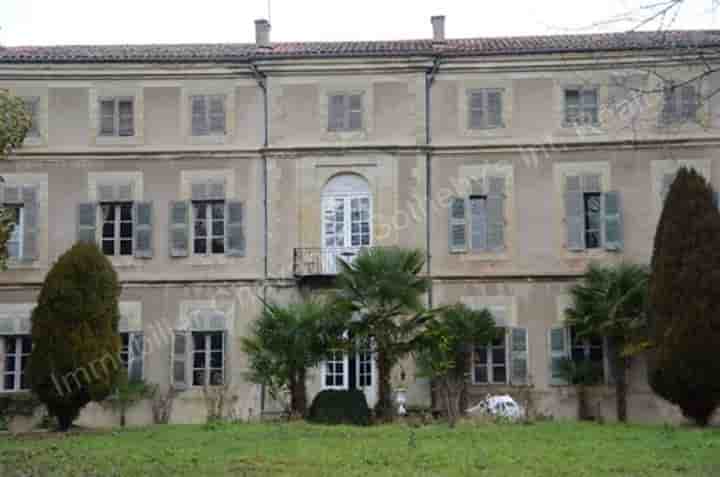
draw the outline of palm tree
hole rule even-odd
[[[621,263],[616,265],[606,266],[591,264],[581,282],[571,288],[572,307],[566,310],[566,324],[573,326],[580,337],[593,335],[606,337],[613,373],[615,378],[617,413],[618,420],[624,423],[627,419],[627,372],[631,364],[633,356],[646,347],[647,343],[645,336],[647,321],[646,311],[648,279],[649,275],[647,267],[630,263]]]
[[[253,382],[266,385],[273,397],[277,398],[280,390],[288,389],[290,395],[289,415],[294,416],[305,416],[307,411],[307,396],[306,385],[307,369],[317,365],[326,357],[328,349],[341,345],[341,337],[347,326],[346,313],[339,313],[334,305],[317,300],[310,300],[283,306],[268,302],[263,302],[264,307],[259,319],[252,323],[249,335],[242,338],[242,346],[249,358],[249,371],[246,376]]]
[[[399,360],[413,349],[420,329],[429,317],[429,313],[423,308],[422,295],[428,291],[428,279],[420,276],[424,263],[423,253],[419,251],[391,247],[363,249],[350,264],[339,260],[340,271],[337,277],[337,300],[353,313],[354,318],[348,328],[354,337],[374,343],[378,373],[378,402],[375,409],[378,420],[390,420],[394,414],[390,378],[392,369]]]

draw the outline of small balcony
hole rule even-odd
[[[294,257],[293,272],[296,277],[329,276],[337,275],[339,269],[338,260],[342,260],[346,262],[351,263],[361,250],[359,246],[358,248],[298,248],[294,249]]]

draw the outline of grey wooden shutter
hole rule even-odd
[[[566,246],[568,250],[576,251],[585,249],[585,225],[584,227],[585,216],[583,194],[579,176],[567,176],[566,180],[564,200],[565,206],[566,238]]]
[[[113,136],[115,133],[115,101],[111,99],[100,101],[100,115],[99,134],[102,136]]]
[[[510,360],[511,368],[510,383],[516,385],[524,385],[528,383],[528,336],[526,328],[512,328],[510,332]]]
[[[118,132],[119,136],[134,136],[134,104],[132,99],[126,99],[124,100],[118,100]]]
[[[330,95],[328,101],[328,131],[340,131],[344,129],[345,125],[345,95]]]
[[[503,123],[502,118],[502,92],[498,90],[491,90],[487,92],[487,127],[502,127]]]
[[[222,135],[226,133],[226,119],[225,96],[220,95],[209,96],[209,132],[212,134],[218,134]]]
[[[24,98],[23,101],[26,114],[30,117],[31,124],[29,129],[27,132],[27,137],[37,137],[40,133],[39,129],[38,118],[39,106],[40,98],[36,97],[31,98]]]
[[[223,385],[227,385],[231,384],[231,379],[230,366],[232,361],[230,352],[231,348],[230,343],[231,338],[230,334],[227,330],[223,330],[223,359]]]
[[[470,237],[471,249],[474,251],[483,251],[487,249],[487,230],[488,225],[487,221],[488,217],[487,216],[486,197],[472,197],[469,199],[470,215]]]
[[[184,390],[188,388],[190,384],[189,379],[189,372],[188,368],[189,364],[190,346],[190,333],[186,331],[175,331],[173,337],[173,341],[171,349],[171,360],[172,364],[171,375],[171,385],[177,390]]]
[[[134,255],[138,258],[152,258],[153,254],[153,236],[152,232],[153,226],[153,205],[150,200],[145,202],[135,202],[133,214],[134,226]]]
[[[684,120],[692,121],[696,120],[698,105],[698,99],[695,86],[691,85],[685,85],[680,88],[681,111],[681,115]]]
[[[349,102],[347,110],[348,112],[347,128],[350,130],[361,130],[363,125],[362,94],[354,94],[347,97]]]
[[[78,204],[77,212],[78,236],[78,242],[96,243],[97,203],[91,202],[87,202]]]
[[[484,114],[485,116],[484,93],[481,89],[477,91],[473,91],[469,93],[469,116],[468,120],[469,124],[469,129],[479,129],[485,127]]]
[[[487,234],[487,246],[489,250],[495,252],[504,250],[505,246],[505,218],[504,214],[505,194],[505,177],[499,176],[497,177],[488,177],[487,215],[488,213]]]
[[[191,96],[191,131],[193,136],[198,136],[207,135],[209,130],[207,112],[206,96]]]
[[[568,358],[566,331],[565,328],[552,328],[549,332],[550,367],[550,385],[563,385],[567,383],[562,371],[562,364],[564,360]]]
[[[467,251],[466,206],[465,198],[455,197],[450,199],[449,222],[449,247],[451,253],[460,253]]]
[[[663,90],[663,104],[661,118],[661,122],[667,124],[671,123],[675,120],[677,115],[676,102],[676,93],[674,88],[672,84],[667,84]]]
[[[26,261],[33,261],[38,259],[39,222],[39,211],[38,186],[25,186],[22,191],[23,199],[23,220],[23,254],[22,259]]]
[[[623,244],[622,207],[621,206],[620,193],[616,191],[610,191],[603,194],[602,198],[603,202],[602,206],[603,214],[603,240],[605,249],[613,251],[617,251],[622,250]]]
[[[136,333],[129,333],[129,345],[132,349],[132,354],[131,352],[132,359],[129,364],[128,375],[129,381],[134,382],[143,381],[144,355],[144,337],[143,333]]]
[[[238,201],[228,201],[226,204],[226,222],[225,251],[227,255],[234,256],[245,256],[245,250],[244,217],[244,207],[242,202]]]
[[[190,203],[186,201],[170,201],[170,228],[169,232],[170,244],[170,257],[184,257],[188,256],[189,250],[189,215]]]

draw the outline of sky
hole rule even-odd
[[[0,0],[0,45],[104,44],[254,42],[254,19],[268,17],[268,1],[272,26],[271,41],[326,41],[415,39],[432,37],[430,16],[446,15],[446,36],[450,38],[615,31],[631,28],[635,23],[602,22],[623,14],[641,11],[642,6],[670,0],[544,0],[539,2],[524,0],[349,0],[127,0],[116,2],[104,0]],[[674,24],[674,28],[687,29],[720,28],[720,13],[712,10],[713,0],[686,0]]]

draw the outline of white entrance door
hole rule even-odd
[[[356,372],[357,388],[364,392],[369,407],[372,408],[377,404],[377,377],[376,364],[373,353],[370,350],[359,351],[356,356]]]
[[[351,262],[362,247],[371,246],[371,201],[369,194],[344,194],[342,195],[327,195],[323,197],[323,210],[322,225],[323,247],[322,272],[328,274],[334,274],[338,273],[337,260],[340,259]]]
[[[362,390],[364,392],[369,407],[374,407],[377,402],[377,372],[376,361],[373,353],[369,350],[362,350],[354,353],[352,361],[346,353],[334,352],[330,354],[322,366],[322,385],[323,389],[340,389],[345,390],[351,388]],[[350,364],[354,362],[354,373],[350,372]],[[354,382],[350,382],[351,374],[354,374]]]

